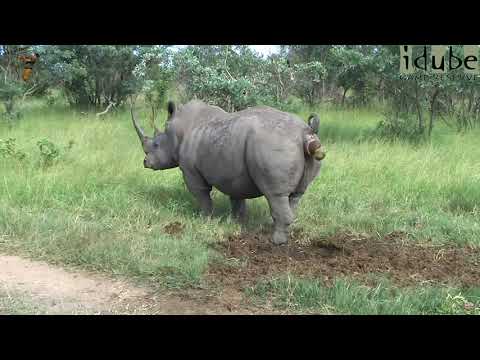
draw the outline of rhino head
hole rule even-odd
[[[166,131],[162,133],[154,124],[154,136],[152,137],[147,136],[142,128],[138,124],[135,118],[133,107],[131,109],[131,114],[134,127],[136,131],[145,154],[144,167],[154,170],[161,170],[173,168],[178,166],[178,162],[175,155],[175,136],[168,128],[168,124],[174,116],[175,110],[175,104],[172,102],[168,102],[168,115]]]

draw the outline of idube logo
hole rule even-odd
[[[414,55],[414,47],[418,50],[419,46],[407,45],[400,45],[400,73],[404,75],[422,74],[439,75],[459,75],[457,70],[463,69],[462,78],[475,79],[480,72],[479,60],[479,51],[480,47],[477,45],[463,45],[463,54],[459,55],[454,53],[452,46],[431,45],[431,50],[429,55],[427,55],[427,46],[421,46],[420,53],[416,50]]]

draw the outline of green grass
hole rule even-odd
[[[0,315],[86,315],[99,314],[99,312],[85,308],[76,308],[66,309],[59,307],[51,306],[55,303],[51,299],[49,300],[33,297],[29,295],[17,292],[11,293],[0,289]]]
[[[453,288],[440,288],[430,286],[398,289],[385,282],[380,282],[375,286],[370,287],[340,278],[331,286],[326,286],[318,280],[283,277],[258,283],[254,288],[248,289],[247,293],[258,301],[262,302],[267,298],[271,298],[274,306],[279,309],[284,309],[296,312],[305,312],[325,314],[381,315],[460,315],[465,314],[480,315],[480,288],[473,288],[463,291]]]
[[[34,302],[30,299],[25,296],[16,294],[14,295],[0,290],[0,315],[43,315],[48,313],[45,307],[41,305]]]
[[[175,169],[154,173],[143,168],[143,153],[126,111],[100,119],[59,106],[47,107],[39,102],[26,105],[24,118],[11,128],[0,121],[0,139],[15,138],[18,148],[28,155],[23,161],[0,157],[0,250],[27,254],[33,257],[113,273],[145,278],[163,285],[178,287],[201,282],[203,273],[214,255],[207,244],[223,239],[224,235],[241,229],[231,220],[228,197],[214,191],[215,217],[209,221],[201,218],[195,201],[185,188],[180,170]],[[308,190],[300,205],[295,227],[301,227],[310,237],[321,237],[344,231],[360,232],[381,236],[394,230],[407,231],[412,241],[432,240],[436,242],[478,246],[480,241],[479,208],[480,200],[479,131],[459,135],[438,125],[429,144],[414,146],[404,142],[388,143],[366,137],[381,118],[380,112],[362,110],[337,111],[319,109],[321,138],[327,149],[327,155],[320,175]],[[64,152],[52,166],[42,167],[37,141],[47,139],[63,149],[71,139],[75,143],[70,151]],[[250,217],[248,226],[252,230],[272,222],[266,201],[262,198],[248,202]],[[177,236],[167,234],[162,228],[175,220],[185,225],[185,231]],[[300,114],[306,120],[310,111],[306,110]],[[163,111],[158,119],[166,119]]]

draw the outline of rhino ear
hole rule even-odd
[[[174,102],[173,101],[169,101],[167,107],[169,118],[173,116],[176,110],[176,106]]]
[[[318,134],[320,120],[316,114],[311,114],[308,119],[308,124],[315,134]]]

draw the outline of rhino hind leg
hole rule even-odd
[[[289,195],[289,204],[290,206],[292,211],[295,212],[296,208],[297,208],[301,198],[304,194],[303,192],[295,192]]]
[[[291,209],[295,212],[302,197],[307,189],[319,172],[319,167],[314,165],[316,164],[312,158],[306,160],[304,171],[304,173],[301,179],[294,192],[290,194],[289,199]]]
[[[284,244],[288,242],[288,229],[294,218],[293,212],[290,206],[289,197],[287,196],[266,196],[270,207],[271,215],[274,221],[274,231],[273,235],[272,242],[277,245]]]
[[[241,223],[245,223],[247,219],[246,199],[238,199],[230,198],[232,210],[232,214],[233,218]]]

